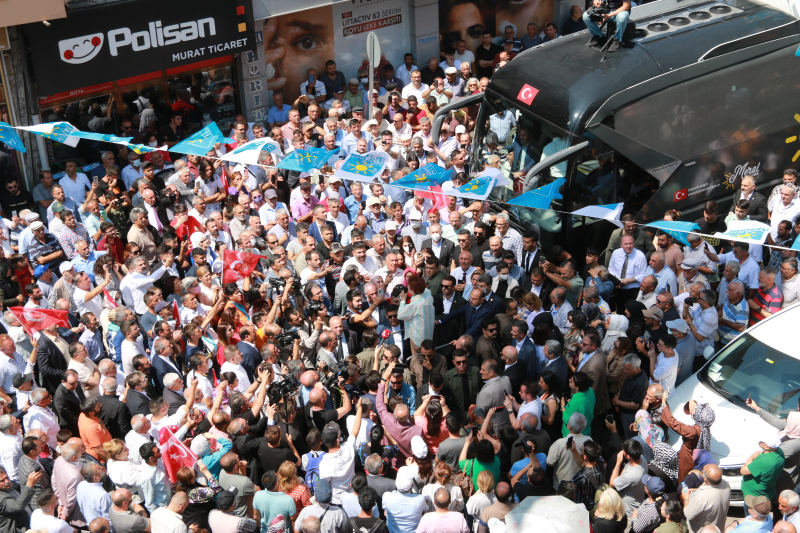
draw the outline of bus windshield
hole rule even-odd
[[[727,346],[705,367],[698,374],[698,379],[733,403],[745,407],[745,400],[749,397],[761,408],[776,416],[786,417],[789,411],[797,409],[800,392],[800,360],[793,356],[782,352],[746,333],[736,339]]]

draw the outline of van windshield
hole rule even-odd
[[[713,360],[698,373],[698,379],[736,405],[743,407],[748,396],[761,408],[776,416],[786,417],[789,411],[796,410],[800,396],[800,360],[771,347],[749,334],[744,334],[725,347]]]

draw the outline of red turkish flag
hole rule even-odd
[[[10,307],[9,309],[20,322],[22,326],[30,336],[55,324],[69,329],[68,312],[59,310],[16,307]]]
[[[182,467],[193,468],[198,459],[194,453],[182,442],[175,437],[174,432],[178,430],[178,426],[165,426],[159,432],[159,445],[161,449],[163,463],[168,476],[172,483],[176,482],[177,471]]]
[[[118,305],[114,299],[108,291],[104,287],[103,291],[106,302],[113,308],[117,308],[119,306]]]
[[[241,251],[234,251],[225,249],[223,260],[223,285],[226,284],[243,280],[249,276],[255,268],[261,256],[259,255]]]

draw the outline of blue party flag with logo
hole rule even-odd
[[[390,156],[387,153],[374,151],[366,154],[351,153],[344,161],[341,167],[335,171],[334,175],[344,179],[369,183],[379,177],[386,167]]]
[[[723,232],[718,232],[713,236],[723,239],[738,241],[753,244],[763,245],[771,229],[769,225],[759,222],[751,220],[733,220],[728,223],[727,231]]]
[[[0,122],[0,142],[1,142],[11,148],[20,152],[26,152],[26,149],[15,129],[5,122]]]
[[[496,179],[489,176],[482,176],[474,179],[456,189],[448,195],[464,198],[482,200],[486,199],[496,185]]]
[[[658,221],[646,224],[647,226],[661,230],[668,234],[676,241],[686,245],[690,245],[687,239],[687,235],[699,229],[699,225],[693,222],[677,221]]]
[[[279,149],[279,145],[270,138],[259,138],[238,147],[232,151],[227,153],[221,157],[222,160],[247,165],[254,165],[258,164],[258,159],[260,155],[261,151],[274,152]]]
[[[511,205],[516,205],[530,208],[541,209],[549,209],[553,199],[563,198],[559,191],[560,186],[567,181],[563,178],[558,178],[551,183],[525,193],[507,202]]]
[[[113,143],[118,144],[128,144],[134,137],[119,137],[115,135],[103,134],[78,130],[70,124],[66,122],[60,122],[53,125],[52,135],[64,135],[76,137],[82,139]]]
[[[17,129],[22,129],[60,143],[65,144],[71,147],[76,147],[80,139],[72,134],[79,131],[70,124],[66,122],[57,122],[55,123],[47,123],[29,126],[21,126]]]
[[[449,178],[442,180],[442,176],[448,173],[449,171],[434,163],[427,163],[408,175],[401,178],[393,182],[392,185],[404,188],[419,190],[427,190],[431,186],[438,186]]]
[[[234,142],[230,139],[225,137],[213,121],[209,125],[203,128],[188,138],[175,145],[170,148],[171,152],[194,155],[203,157],[207,155],[210,150],[214,149],[216,143],[227,144]]]
[[[139,154],[149,153],[156,151],[168,151],[168,147],[165,145],[161,147],[152,147],[140,144],[136,144],[128,143],[127,146],[135,152]]]
[[[280,162],[276,168],[293,171],[302,172],[309,172],[320,169],[328,160],[333,152],[323,148],[311,148],[307,149],[297,149],[291,152],[284,158]]]

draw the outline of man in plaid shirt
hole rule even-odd
[[[69,210],[62,211],[62,219],[64,223],[64,227],[57,237],[60,244],[65,253],[68,260],[72,260],[77,254],[75,248],[75,244],[79,241],[85,241],[90,247],[90,251],[92,248],[92,241],[84,225],[77,222],[73,213]]]
[[[752,326],[767,317],[781,310],[783,301],[783,297],[781,292],[775,284],[775,280],[777,273],[776,269],[772,267],[765,267],[760,271],[759,278],[759,288],[754,297],[746,302],[750,310],[750,316],[748,326]]]

